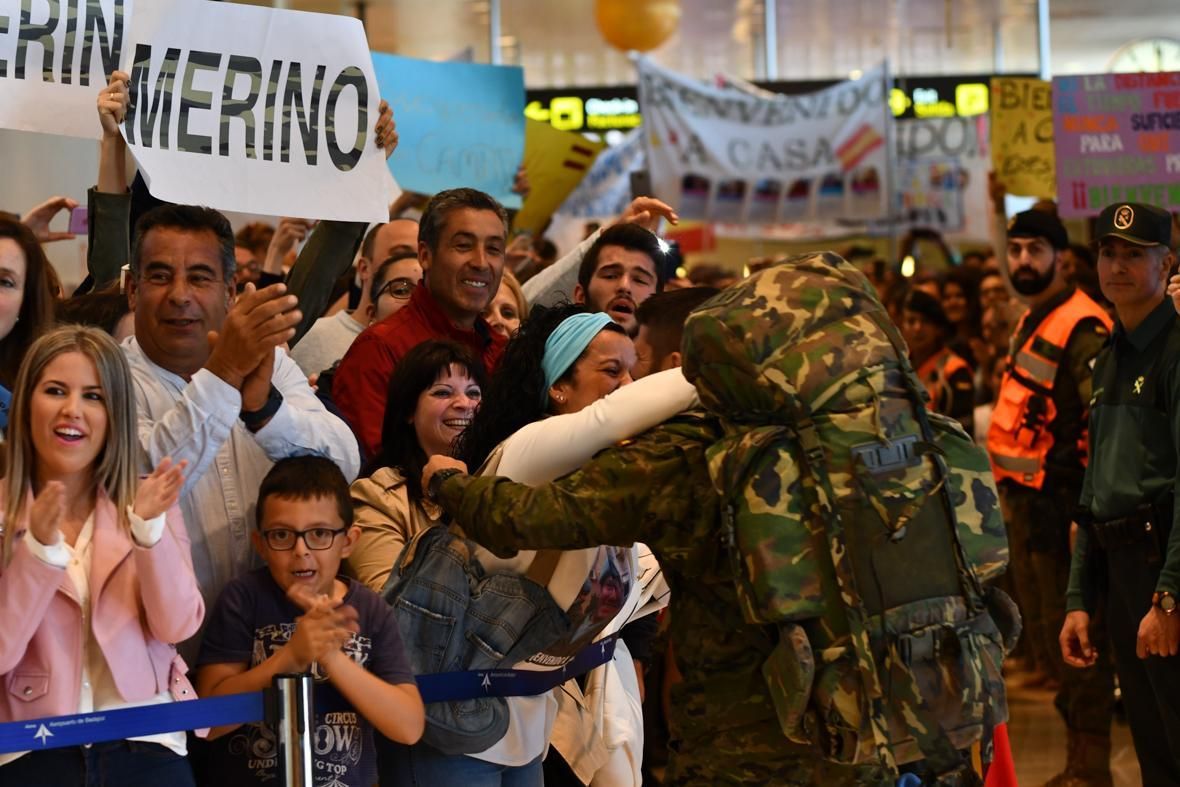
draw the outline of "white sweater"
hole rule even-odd
[[[622,388],[576,413],[550,417],[523,427],[498,447],[499,462],[483,471],[530,485],[544,484],[576,470],[603,449],[653,427],[697,403],[695,388],[687,382],[678,368],[650,376]],[[596,703],[597,713],[581,701],[581,690],[574,681],[554,692],[537,697],[508,698],[510,722],[505,738],[490,748],[471,757],[507,766],[522,766],[543,754],[551,738],[566,755],[560,741],[579,741],[566,759],[585,778],[614,755],[632,764],[636,785],[638,781],[642,749],[642,717],[623,719],[611,729],[627,731],[622,740],[606,741],[602,734],[602,702]],[[656,611],[667,604],[667,587],[649,550],[639,543],[630,550],[632,590],[621,612],[602,635],[613,633],[632,618]],[[583,586],[599,549],[565,551],[547,587],[558,605],[567,609]],[[589,685],[615,686],[615,700],[605,699],[610,706],[638,709],[638,688],[631,659],[624,643],[617,641],[614,662],[597,669]],[[526,572],[536,553],[523,550],[510,559],[500,559],[487,550],[477,550],[476,557],[487,570]],[[581,768],[576,767],[590,747],[597,751]],[[565,690],[571,685],[578,691],[572,704]],[[521,663],[519,669],[545,669],[537,664]],[[625,688],[633,697],[616,695]],[[616,664],[624,669],[611,676]],[[560,718],[557,694],[562,700]]]

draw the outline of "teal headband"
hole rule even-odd
[[[596,335],[613,322],[612,318],[603,312],[575,314],[562,321],[546,341],[542,364],[545,380],[545,384],[542,393],[542,402],[547,402],[549,390],[559,377],[569,369],[590,344]]]

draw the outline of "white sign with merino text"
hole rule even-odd
[[[123,47],[123,68],[130,76],[130,105],[122,130],[153,195],[167,201],[209,205],[222,210],[317,219],[372,221],[387,219],[386,187],[388,178],[383,152],[373,140],[380,98],[361,21],[349,17],[192,0],[165,3],[139,4]]]
[[[95,109],[97,93],[120,64],[133,4],[132,0],[0,0],[0,128],[96,139],[102,133]]]

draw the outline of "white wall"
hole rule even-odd
[[[5,130],[0,130],[0,210],[21,214],[49,197],[58,195],[71,197],[86,205],[86,190],[96,182],[99,144],[95,141],[43,134]],[[45,249],[68,292],[85,277],[85,236],[77,239],[46,244]],[[55,219],[53,228],[64,231],[68,224],[68,213],[64,212]]]

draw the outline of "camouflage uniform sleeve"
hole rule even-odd
[[[649,541],[644,530],[652,524],[691,517],[692,496],[676,492],[673,486],[690,474],[683,455],[667,446],[645,445],[643,436],[637,442],[605,450],[575,473],[542,486],[532,487],[498,477],[453,476],[440,485],[438,501],[471,538],[501,557],[511,557],[519,549],[576,549],[601,545],[628,546],[638,540]]]

